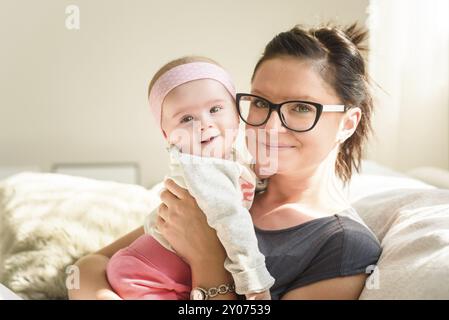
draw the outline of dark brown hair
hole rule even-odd
[[[344,141],[340,148],[337,158],[335,170],[342,181],[346,183],[350,180],[354,167],[359,173],[361,164],[363,145],[372,130],[371,123],[373,104],[368,76],[362,52],[367,50],[363,43],[367,37],[367,31],[354,24],[348,27],[327,26],[318,28],[307,29],[296,26],[291,30],[277,34],[266,46],[262,56],[257,63],[253,72],[252,81],[258,69],[264,61],[280,57],[290,57],[311,60],[321,76],[335,91],[345,105],[349,107],[359,107],[362,111],[362,117],[353,135]]]

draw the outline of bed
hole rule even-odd
[[[0,299],[22,298],[27,299],[67,299],[66,286],[71,284],[67,281],[72,275],[72,264],[80,257],[96,250],[141,225],[146,214],[159,204],[158,194],[161,184],[148,189],[138,185],[51,173],[21,172],[0,181],[0,285]],[[382,166],[374,162],[364,160],[362,173],[354,176],[347,191],[349,199],[364,221],[374,232],[380,240],[383,251],[377,266],[367,272],[371,274],[359,299],[449,299],[449,285],[440,279],[449,279],[449,190],[441,188]]]

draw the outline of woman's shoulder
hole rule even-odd
[[[349,217],[336,215],[340,227],[337,233],[341,243],[341,271],[342,275],[346,275],[355,274],[353,272],[365,270],[372,265],[376,264],[380,256],[382,250],[379,242],[375,235],[369,230],[367,226]]]
[[[379,245],[377,238],[374,234],[360,218],[357,219],[358,216],[355,217],[351,215],[345,216],[347,215],[335,214],[336,220],[339,226],[339,231],[344,237],[346,241],[350,244],[361,242],[362,244],[367,242],[372,243]]]

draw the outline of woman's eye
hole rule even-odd
[[[181,121],[179,122],[184,123],[185,123],[189,122],[193,120],[193,117],[189,115],[182,117]]]
[[[265,101],[261,100],[255,100],[254,103],[255,106],[259,108],[268,108],[268,104]]]
[[[302,113],[306,113],[312,111],[310,106],[309,105],[301,104],[297,104],[293,109],[294,111]]]
[[[215,113],[222,109],[222,107],[220,106],[215,106],[210,109],[210,113]]]

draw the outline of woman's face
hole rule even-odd
[[[265,174],[290,174],[296,172],[306,172],[315,168],[321,164],[338,143],[339,126],[344,115],[344,112],[323,112],[317,124],[310,132],[295,132],[283,127],[277,112],[272,112],[270,118],[266,124],[260,127],[246,126],[248,147],[255,158],[260,168],[266,168]],[[280,57],[265,61],[259,67],[253,79],[251,93],[264,98],[274,103],[280,103],[291,100],[302,100],[324,104],[343,104],[333,89],[324,81],[314,68],[312,62],[289,57]],[[250,137],[256,137],[256,143],[250,143]]]

